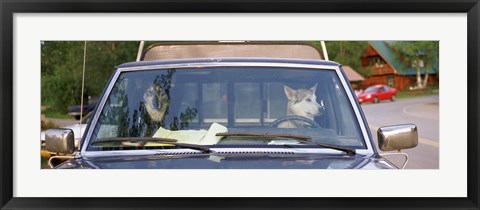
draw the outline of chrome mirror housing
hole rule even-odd
[[[403,149],[413,148],[418,145],[418,137],[417,126],[413,124],[405,124],[401,125],[386,126],[379,128],[377,132],[378,140],[378,145],[381,151],[388,151],[397,150],[399,151]]]
[[[67,154],[71,154],[75,151],[74,135],[73,131],[70,129],[48,129],[45,134],[45,149],[51,152],[56,153]]]

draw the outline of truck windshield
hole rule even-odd
[[[95,126],[88,150],[101,150],[109,144],[92,144],[103,139],[131,137],[149,138],[167,138],[176,139],[178,143],[206,145],[254,145],[261,144],[272,146],[283,144],[302,145],[294,139],[265,138],[264,142],[247,135],[216,135],[220,133],[265,133],[283,135],[302,135],[311,137],[311,141],[331,145],[353,148],[366,148],[365,143],[360,131],[359,124],[345,90],[334,70],[293,68],[251,67],[210,67],[208,68],[191,68],[127,71],[120,74],[108,96]],[[164,145],[153,142],[142,145],[142,149],[155,148]]]

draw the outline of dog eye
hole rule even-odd
[[[306,99],[305,100],[305,101],[310,102],[311,102],[313,101],[309,98],[308,98]]]

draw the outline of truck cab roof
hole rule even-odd
[[[337,66],[341,66],[338,63],[330,61],[311,59],[304,59],[282,58],[269,58],[247,57],[244,58],[236,57],[234,58],[200,58],[178,59],[164,60],[142,61],[125,63],[116,67],[119,68],[125,68],[146,66],[159,65],[183,64],[200,63],[245,63],[245,62],[252,63],[282,63],[297,64],[318,65]]]

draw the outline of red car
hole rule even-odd
[[[395,101],[397,92],[398,91],[394,88],[390,87],[386,85],[375,85],[370,87],[369,87],[363,92],[357,96],[358,99],[360,103],[369,102],[377,103],[381,101],[382,100],[388,100]]]

